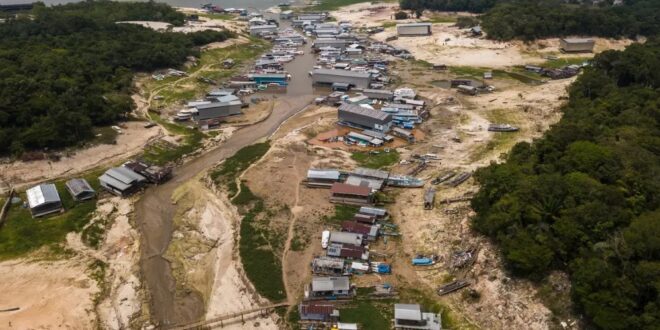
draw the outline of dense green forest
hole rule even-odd
[[[104,1],[88,1],[79,3],[53,7],[37,6],[33,11],[33,18],[21,18],[10,20],[0,25],[0,113],[0,154],[19,154],[27,150],[55,149],[78,144],[93,137],[93,126],[112,124],[132,110],[131,83],[134,71],[180,66],[189,55],[199,55],[196,47],[213,41],[221,41],[233,36],[230,32],[209,31],[191,34],[157,32],[135,25],[114,23],[123,20],[153,20],[166,21],[175,25],[183,23],[184,15],[165,5],[152,2],[138,3],[127,3]]]
[[[575,35],[582,35],[608,37],[629,37],[633,38],[638,35],[651,36],[660,34],[660,0],[626,0],[623,5],[613,6],[605,2],[599,6],[567,3],[560,0],[471,0],[454,1],[448,0],[401,0],[402,8],[414,10],[423,9],[450,11],[468,11],[478,13],[486,13],[481,16],[482,26],[489,38],[500,40],[509,40],[514,39],[533,40],[539,38]]]
[[[568,104],[563,107],[564,117],[541,138],[533,143],[519,143],[511,150],[504,164],[493,164],[478,171],[475,176],[482,188],[471,203],[477,215],[473,220],[474,229],[491,237],[499,244],[503,258],[513,274],[541,281],[551,270],[566,270],[571,276],[574,301],[580,310],[599,329],[656,329],[660,323],[660,164],[660,41],[630,45],[625,51],[607,51],[596,56],[592,68],[587,69],[570,88]]]

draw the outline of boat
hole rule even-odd
[[[437,291],[438,295],[444,295],[461,289],[470,285],[470,283],[466,281],[462,280],[457,280],[445,285],[440,287]]]
[[[424,181],[420,179],[411,176],[395,175],[390,175],[387,180],[387,185],[395,187],[418,188],[424,186]]]
[[[456,175],[456,173],[452,171],[451,171],[439,176],[431,182],[431,184],[436,185],[437,185],[446,181],[450,179]]]
[[[515,132],[519,130],[519,128],[511,125],[509,124],[490,124],[488,128],[488,131],[497,132]]]
[[[471,177],[472,173],[468,172],[464,172],[455,177],[450,181],[446,182],[446,184],[452,187],[455,187],[459,185],[464,182]]]

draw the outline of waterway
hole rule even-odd
[[[173,217],[175,208],[170,199],[175,189],[198,174],[211,168],[240,149],[270,136],[287,119],[304,109],[315,97],[311,79],[308,74],[315,62],[309,42],[303,49],[306,54],[298,56],[291,62],[285,65],[285,69],[292,75],[286,94],[276,94],[277,102],[272,114],[265,121],[237,131],[227,141],[217,148],[202,155],[174,170],[174,176],[172,180],[162,185],[150,187],[136,204],[136,219],[141,233],[142,247],[141,267],[143,280],[149,296],[152,321],[159,326],[190,323],[202,319],[205,312],[204,303],[200,294],[192,290],[176,290],[177,284],[173,276],[169,261],[163,256],[171,241],[173,230]]]

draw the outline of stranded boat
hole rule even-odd
[[[420,179],[411,176],[395,175],[390,175],[387,180],[387,185],[395,187],[399,187],[416,188],[424,186],[424,181]]]
[[[499,132],[514,132],[519,130],[519,128],[511,125],[509,124],[490,124],[488,128],[488,131]]]

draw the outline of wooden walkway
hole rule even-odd
[[[184,325],[176,325],[165,328],[168,329],[177,330],[200,329],[208,329],[219,326],[222,327],[222,322],[233,319],[239,318],[243,319],[244,315],[265,311],[279,307],[289,306],[289,302],[281,302],[283,303],[274,304],[266,306],[254,308],[237,312],[220,315],[207,320],[201,321],[196,322]],[[220,323],[219,325],[214,323]]]

